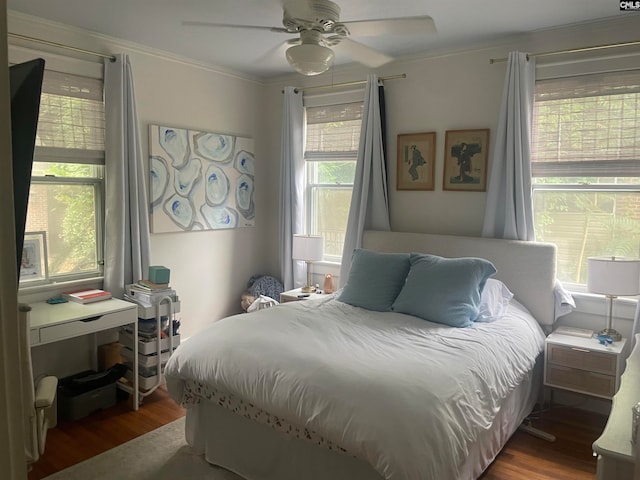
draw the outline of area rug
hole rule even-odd
[[[238,476],[221,468],[208,464],[203,456],[195,454],[185,441],[184,417],[173,422],[85,461],[46,477],[45,480],[115,480],[130,479],[143,480],[147,479],[160,480],[191,479],[234,480],[243,480]]]

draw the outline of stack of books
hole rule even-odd
[[[140,280],[135,284],[133,284],[136,288],[153,292],[156,292],[165,290],[169,290],[170,288],[168,283],[164,284],[160,284],[149,281],[151,280],[146,280],[142,279],[144,280]]]
[[[78,303],[85,304],[91,303],[99,301],[111,299],[112,295],[110,292],[98,289],[84,289],[86,290],[73,291],[65,292],[61,295],[64,299]]]
[[[149,307],[158,303],[163,297],[168,296],[174,301],[178,301],[175,290],[171,289],[168,284],[157,284],[147,280],[139,280],[137,283],[126,285],[125,294],[125,299],[139,304],[145,307]]]

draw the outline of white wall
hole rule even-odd
[[[636,40],[640,29],[640,16],[621,16],[617,19],[585,25],[545,31],[533,34],[505,39],[492,45],[477,45],[455,52],[427,54],[421,58],[406,59],[389,64],[376,72],[380,76],[406,73],[407,79],[385,81],[386,115],[388,132],[387,169],[389,188],[391,230],[475,236],[480,235],[485,211],[486,193],[442,191],[445,134],[446,130],[490,128],[489,169],[491,164],[502,94],[506,63],[489,64],[489,58],[505,58],[511,50],[517,50],[534,53]],[[396,191],[396,141],[398,133],[437,132],[435,191]],[[281,115],[281,88],[286,85],[303,87],[361,80],[370,72],[366,68],[337,69],[316,77],[291,76],[269,83],[267,106],[276,114]],[[593,53],[589,55],[537,58],[539,76],[549,76],[549,70],[570,70],[573,62],[604,55]],[[634,56],[617,58],[619,64],[637,67],[639,60],[637,48]],[[279,137],[279,123],[273,122],[267,126],[271,140]],[[278,158],[280,145],[273,142],[268,145],[270,157]],[[619,49],[614,52],[617,57],[630,50]]]
[[[551,30],[525,36],[507,39],[492,46],[471,46],[464,51],[435,54],[426,53],[425,57],[393,62],[376,72],[380,76],[406,73],[407,79],[385,81],[388,137],[387,171],[388,175],[391,224],[392,230],[465,235],[481,235],[486,193],[475,193],[442,191],[442,183],[445,131],[456,129],[490,128],[489,162],[492,155],[501,100],[506,63],[489,64],[489,58],[507,57],[509,51],[541,52],[623,41],[637,40],[637,33],[640,28],[640,18],[636,16],[621,16],[618,20],[591,24],[587,26]],[[437,132],[435,192],[396,191],[396,140],[398,133]],[[280,114],[281,88],[285,85],[299,86],[328,85],[345,81],[363,80],[369,72],[365,67],[332,70],[318,77],[291,76],[269,83],[269,108]],[[272,138],[278,135],[279,124],[272,122],[268,127]],[[277,157],[279,145],[271,144],[271,154]],[[629,65],[638,65],[636,57],[629,59]],[[538,63],[550,63],[549,59],[539,58]]]
[[[139,119],[142,125],[158,124],[192,128],[204,131],[228,133],[254,138],[256,158],[256,222],[255,227],[187,233],[152,234],[152,262],[171,268],[171,285],[178,291],[182,306],[182,333],[188,337],[215,320],[240,311],[240,295],[251,275],[266,272],[265,260],[268,256],[262,239],[272,235],[273,227],[266,221],[269,214],[268,203],[265,199],[270,189],[269,184],[263,181],[271,161],[262,154],[264,140],[259,113],[263,110],[261,91],[263,87],[256,83],[140,54],[132,54],[131,59],[134,68]],[[148,129],[144,128],[142,141],[146,149]]]
[[[157,124],[251,137],[254,139],[256,159],[256,222],[254,227],[228,230],[161,234],[151,234],[151,262],[155,265],[163,265],[171,269],[171,284],[181,298],[181,333],[187,338],[214,321],[240,311],[240,294],[245,290],[248,279],[256,273],[277,275],[270,253],[272,246],[269,241],[277,230],[271,220],[272,213],[271,196],[276,187],[270,184],[269,167],[278,162],[264,153],[266,140],[263,93],[264,85],[254,80],[160,52],[52,22],[9,12],[9,31],[104,53],[129,53],[133,70],[144,157],[148,154],[148,124]],[[9,43],[35,48],[43,48],[59,54],[75,55],[65,51],[17,41]],[[92,59],[80,54],[82,59]],[[47,297],[47,292],[39,294]]]

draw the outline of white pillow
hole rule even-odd
[[[474,322],[492,322],[502,317],[505,313],[511,300],[514,295],[506,286],[507,285],[496,279],[488,278],[482,291],[479,309],[479,315],[475,318]]]

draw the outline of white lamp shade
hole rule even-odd
[[[640,295],[640,259],[615,258],[607,257],[590,257],[588,260],[588,269],[587,288],[589,292],[613,296],[625,296]]]
[[[286,52],[286,57],[290,65],[301,74],[309,76],[320,74],[328,70],[331,66],[334,58],[334,54],[331,48],[325,47],[321,45],[309,44],[303,44],[291,47]]]
[[[292,258],[296,260],[313,261],[319,261],[323,259],[323,239],[321,236],[293,235]]]

